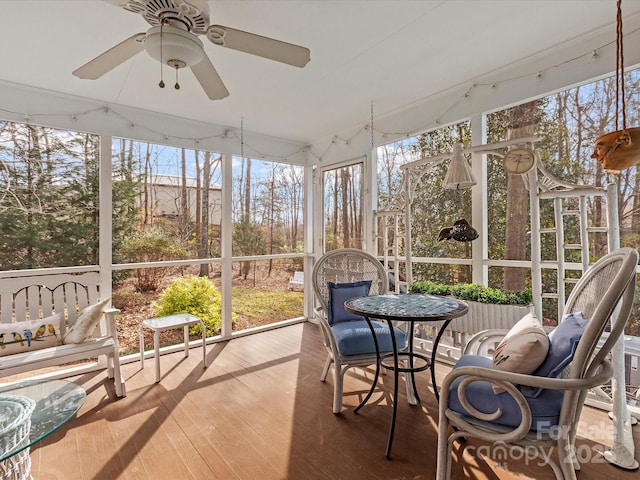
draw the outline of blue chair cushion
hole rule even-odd
[[[484,413],[492,413],[501,408],[503,414],[497,419],[491,423],[515,427],[519,426],[522,418],[520,410],[515,401],[506,391],[495,395],[491,383],[486,381],[476,381],[467,386],[466,397],[473,407]],[[544,431],[558,424],[564,392],[557,390],[544,390],[535,398],[526,398],[532,413],[532,430]],[[457,388],[463,377],[458,377],[452,384],[448,393],[448,405],[451,410],[463,415],[471,416],[460,403],[458,395]],[[468,366],[491,368],[492,359],[487,357],[472,355],[463,355],[453,368]]]
[[[328,322],[330,326],[341,322],[357,320],[364,320],[361,316],[347,312],[344,308],[344,302],[356,297],[368,296],[372,281],[370,280],[363,280],[349,283],[339,283],[327,282],[329,295],[328,300]]]
[[[352,321],[340,322],[330,327],[336,342],[337,348],[341,355],[346,356],[366,354],[375,354],[375,346],[371,331],[366,321],[365,319]],[[371,322],[375,332],[379,347],[380,353],[386,353],[392,351],[391,337],[389,327],[386,322],[372,320]],[[394,326],[394,332],[398,348],[403,348],[406,342],[406,336],[404,332],[398,328]]]
[[[533,372],[533,375],[554,378],[559,376],[565,368],[573,359],[577,345],[581,338],[588,322],[583,316],[581,312],[575,312],[564,316],[562,322],[553,330],[549,334],[549,350],[545,359],[541,365]],[[542,393],[542,389],[526,386],[521,389],[524,395],[530,398],[536,398]]]

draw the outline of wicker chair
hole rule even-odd
[[[491,359],[484,356],[496,343],[501,341],[504,332],[481,332],[471,339],[464,354],[443,382],[439,410],[438,452],[436,479],[443,480],[450,477],[453,442],[458,438],[473,437],[492,443],[488,451],[496,457],[507,454],[514,447],[525,451],[527,458],[538,457],[552,467],[557,479],[576,479],[575,471],[580,469],[574,446],[578,422],[587,392],[590,388],[606,383],[611,377],[613,370],[607,358],[613,346],[622,334],[633,304],[638,251],[630,248],[623,248],[607,254],[587,270],[573,289],[566,303],[564,318],[584,317],[579,332],[572,340],[574,349],[566,361],[571,362],[565,367],[561,363],[554,372],[542,377],[541,368],[528,375],[491,369]],[[557,448],[558,462],[553,461],[549,453],[553,447]],[[496,386],[502,389],[501,393],[493,393]],[[608,334],[602,335],[607,326],[611,326]]]
[[[388,292],[388,282],[387,273],[382,265],[374,256],[357,249],[344,248],[331,251],[323,256],[316,262],[312,274],[312,282],[318,305],[314,311],[320,327],[324,344],[327,350],[327,357],[320,380],[325,382],[330,368],[334,364],[334,388],[333,413],[338,414],[342,410],[343,378],[346,371],[351,368],[375,365],[377,360],[371,332],[365,320],[360,317],[339,323],[332,322],[330,311],[330,283],[341,285],[371,281],[368,295],[384,294]],[[391,343],[388,339],[388,348],[384,348],[385,336],[389,339],[389,328],[385,322],[372,321],[382,354],[391,351]],[[396,326],[395,334],[399,350],[403,350],[409,346],[406,342],[407,334]],[[410,376],[406,375],[408,401],[414,406],[417,402]],[[351,345],[359,345],[355,351],[345,348],[344,344]],[[348,298],[341,298],[342,304]],[[343,309],[341,304],[334,307]]]

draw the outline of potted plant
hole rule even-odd
[[[532,294],[531,289],[513,292],[505,292],[500,289],[477,284],[464,283],[451,285],[427,281],[420,281],[413,284],[409,289],[410,293],[416,293],[449,296],[465,301],[469,307],[467,314],[452,321],[448,328],[453,338],[453,347],[463,350],[468,336],[487,329],[509,329],[521,318],[532,310]],[[425,338],[431,335],[426,332],[420,332],[417,336]],[[441,325],[432,325],[438,329]]]

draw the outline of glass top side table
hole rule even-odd
[[[0,384],[0,399],[5,399],[8,403],[14,397],[31,399],[33,410],[30,417],[30,427],[23,438],[14,443],[7,444],[5,448],[0,450],[0,478],[5,479],[31,479],[30,470],[31,462],[29,454],[29,448],[67,423],[78,411],[82,406],[86,398],[86,392],[80,385],[64,380],[27,380],[6,385]]]

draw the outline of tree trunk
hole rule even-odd
[[[196,188],[195,211],[195,233],[198,239],[201,231],[201,218],[202,196],[202,169],[200,163],[199,150],[194,151],[196,174]],[[196,243],[196,248],[199,255],[199,245],[197,240]]]
[[[250,211],[251,201],[251,159],[247,158],[246,169],[245,187],[244,198],[244,215],[247,222],[251,221]],[[245,280],[250,272],[251,261],[244,261],[241,265],[241,271]]]
[[[180,197],[179,220],[180,238],[182,242],[188,241],[189,235],[189,206],[187,194],[186,160],[186,152],[185,148],[181,148],[181,182]]]
[[[507,194],[505,256],[506,260],[526,260],[526,241],[529,213],[529,199],[528,192],[525,186],[525,176],[508,173]],[[535,102],[530,102],[510,109],[509,114],[508,139],[514,139],[532,135],[534,131],[536,107]],[[504,271],[504,291],[517,291],[525,289],[527,268],[507,267]]]
[[[202,191],[201,197],[202,201],[201,210],[201,228],[199,234],[199,258],[208,258],[209,254],[208,250],[209,240],[208,232],[209,228],[209,193],[211,181],[211,153],[208,151],[204,151]],[[209,263],[201,263],[199,275],[202,276],[208,276],[209,272]]]
[[[274,164],[271,171],[270,190],[269,220],[269,253],[273,255],[274,239],[274,222],[275,224],[274,215],[275,191],[275,164]],[[270,277],[272,272],[273,264],[273,259],[269,259],[268,271],[267,276]]]
[[[150,144],[147,143],[146,146],[145,163],[144,172],[144,192],[145,218],[144,225],[153,225],[153,215],[152,210],[153,204],[152,195],[152,191],[150,187],[151,181],[151,173],[150,156],[151,158]]]
[[[640,232],[640,168],[637,168],[634,175],[633,200],[633,205],[630,226],[631,224],[631,232]]]
[[[339,246],[337,242],[338,242],[339,231],[338,230],[338,186],[339,179],[337,170],[334,170],[335,173],[333,175],[334,179],[333,184],[333,196],[334,200],[333,205],[333,219],[332,217],[333,224],[332,228],[333,232],[333,241],[336,248]]]
[[[341,183],[342,205],[342,217],[343,241],[343,247],[351,247],[351,243],[349,219],[349,209],[348,188],[350,181],[350,176],[349,167],[341,168]]]
[[[291,213],[290,245],[292,251],[296,251],[297,245],[298,223],[298,212],[299,208],[298,199],[299,192],[298,187],[298,179],[296,174],[295,167],[290,166],[291,178],[293,179],[291,187],[291,206],[292,204]]]

